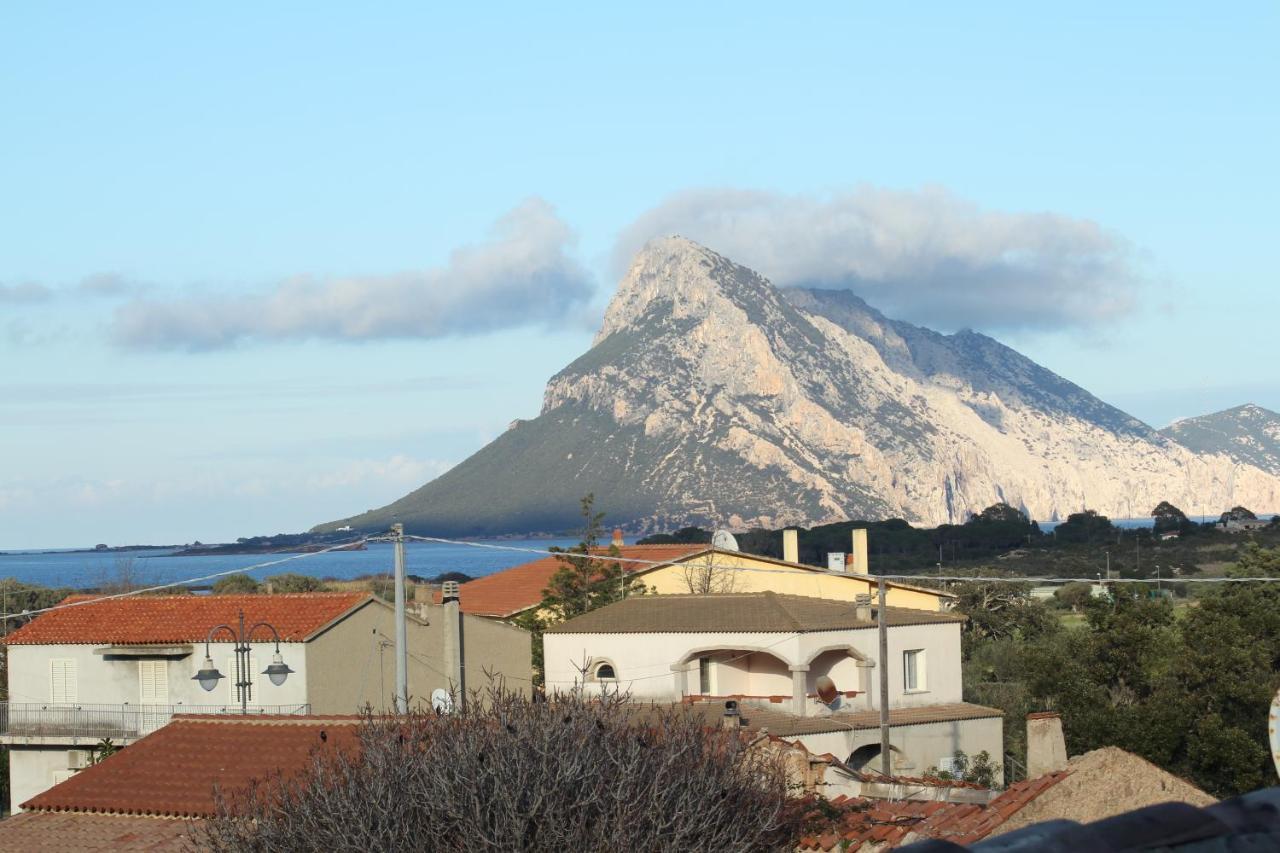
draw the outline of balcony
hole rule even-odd
[[[240,705],[148,705],[83,703],[62,705],[47,703],[0,703],[0,742],[8,744],[19,743],[40,743],[63,744],[96,743],[107,737],[118,744],[135,740],[165,725],[175,714],[194,714],[241,715]],[[310,704],[250,706],[247,713],[251,715],[296,715],[310,713]]]

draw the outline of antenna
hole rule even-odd
[[[728,530],[720,529],[715,532],[712,539],[712,546],[717,549],[729,551],[738,551],[740,550],[737,540]]]

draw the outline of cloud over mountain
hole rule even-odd
[[[480,333],[502,328],[554,321],[574,313],[594,292],[593,278],[569,253],[575,235],[546,201],[530,198],[498,220],[488,241],[454,250],[444,266],[392,275],[321,278],[297,277],[282,281],[264,293],[196,295],[173,299],[138,299],[118,307],[112,329],[116,342],[129,347],[202,350],[227,347],[243,341],[322,339],[354,341],[394,338],[433,338]]]
[[[619,273],[639,248],[653,237],[680,233],[763,273],[778,285],[852,290],[893,316],[945,329],[963,328],[1049,330],[1090,326],[1128,312],[1142,281],[1130,244],[1092,221],[1048,213],[1015,213],[985,210],[941,188],[904,191],[864,186],[823,197],[747,190],[699,189],[677,193],[642,215],[619,235],[613,255]]]

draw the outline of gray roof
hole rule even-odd
[[[767,592],[696,595],[640,595],[603,607],[547,629],[545,633],[674,633],[697,632],[768,632],[789,633],[869,628],[877,627],[875,606],[871,610],[871,619],[858,619],[853,602]],[[965,622],[964,616],[937,611],[888,607],[886,613],[888,626]]]

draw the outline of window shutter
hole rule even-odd
[[[238,706],[240,702],[240,698],[236,683],[238,679],[236,671],[236,658],[234,654],[227,659],[227,666],[222,671],[229,685],[229,703]],[[258,697],[257,683],[258,669],[258,660],[252,653],[249,658],[249,670],[245,679],[250,683],[249,689],[248,702],[250,706],[254,705]]]
[[[141,660],[139,664],[140,700],[143,704],[168,704],[168,685],[167,660]]]
[[[74,704],[77,700],[76,660],[72,659],[51,659],[51,702],[58,704]]]

